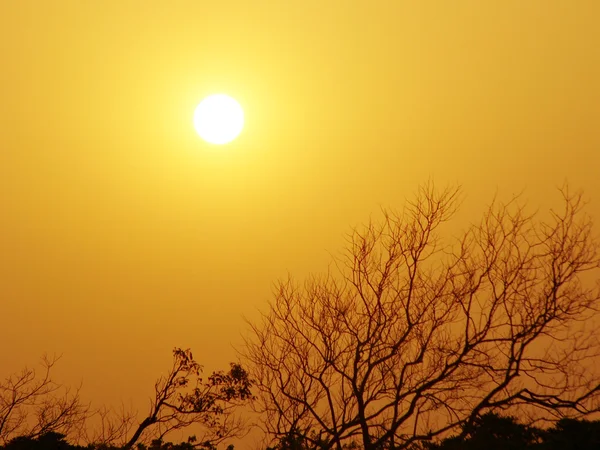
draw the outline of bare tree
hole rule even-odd
[[[204,425],[205,433],[194,446],[212,448],[225,439],[235,436],[243,430],[243,422],[232,413],[235,407],[252,398],[250,390],[252,383],[246,371],[238,364],[231,364],[229,372],[213,372],[205,382],[200,377],[202,368],[193,358],[191,351],[175,348],[172,368],[167,375],[158,379],[155,385],[155,395],[151,403],[149,414],[139,425],[124,447],[129,449],[142,440],[161,439],[172,431],[181,429],[197,424]]]
[[[480,222],[470,226],[458,238],[442,240],[441,227],[457,212],[459,188],[438,191],[430,184],[423,187],[401,213],[385,212],[383,221],[352,231],[345,256],[336,259],[336,272],[311,278],[302,286],[290,279],[279,282],[268,310],[252,326],[244,351],[259,392],[255,407],[263,416],[264,429],[274,442],[298,433],[311,447],[340,448],[357,439],[365,450],[409,447],[414,443],[439,437],[489,411],[515,408],[533,418],[568,415],[582,416],[599,409],[600,373],[594,366],[600,348],[594,322],[600,297],[598,280],[598,243],[592,235],[592,222],[583,210],[582,196],[562,188],[564,209],[550,212],[545,219],[536,214],[528,214],[517,197],[505,205],[494,200]]]
[[[86,427],[83,427],[79,439],[89,445],[101,446],[123,446],[128,440],[127,438],[134,426],[137,419],[137,413],[131,409],[127,409],[123,403],[119,409],[103,406],[97,409],[87,422]]]
[[[55,432],[67,435],[78,432],[91,414],[89,406],[82,403],[79,394],[79,389],[72,390],[54,381],[51,376],[52,370],[59,357],[50,358],[45,355],[42,359],[40,371],[26,367],[22,371],[8,376],[0,385],[0,444],[4,445],[13,438],[21,436],[35,438],[50,432]]]

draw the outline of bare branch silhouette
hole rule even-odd
[[[593,238],[591,219],[584,214],[581,194],[572,194],[566,186],[561,190],[564,210],[550,212],[547,221],[528,213],[518,197],[504,205],[495,200],[478,223],[471,226],[455,241],[441,238],[441,226],[453,217],[458,207],[459,189],[436,190],[431,183],[423,187],[401,213],[385,212],[384,220],[353,231],[348,240],[347,253],[335,263],[339,273],[310,278],[303,286],[289,279],[279,283],[268,311],[252,327],[244,352],[258,387],[257,411],[264,415],[263,426],[275,443],[291,433],[301,433],[312,447],[342,449],[343,444],[359,439],[365,450],[406,447],[457,429],[489,411],[516,408],[531,418],[570,415],[580,417],[599,410],[600,373],[592,366],[600,351],[596,321],[600,287],[587,284],[599,276],[598,242]]]
[[[127,408],[122,404],[119,410],[103,406],[95,411],[81,431],[78,441],[83,441],[89,445],[106,446],[123,446],[127,442],[127,438],[135,424],[137,417],[137,413]]]
[[[19,436],[36,438],[47,433],[54,432],[68,435],[79,430],[91,414],[89,406],[81,402],[79,389],[71,390],[56,382],[52,378],[51,373],[59,357],[52,357],[42,356],[41,371],[26,367],[21,371],[7,377],[0,385],[0,444],[5,444],[12,439]]]

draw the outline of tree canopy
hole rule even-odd
[[[166,375],[159,377],[155,384],[148,414],[142,419],[130,411],[117,411],[107,408],[94,409],[82,402],[79,391],[74,392],[53,380],[51,373],[58,358],[42,358],[42,371],[28,368],[9,376],[0,386],[0,447],[12,450],[29,449],[49,449],[58,450],[83,448],[68,442],[85,442],[91,448],[101,450],[138,448],[142,450],[158,449],[185,450],[191,448],[215,449],[218,444],[244,431],[244,421],[234,413],[236,408],[252,399],[252,382],[246,370],[238,363],[231,363],[229,371],[215,371],[204,380],[202,376],[202,366],[194,359],[190,349],[174,348],[172,366]],[[187,429],[193,426],[203,433],[199,436],[191,435],[187,442],[179,444],[165,443],[164,439],[173,431]]]
[[[444,235],[443,225],[454,217],[459,203],[460,189],[438,190],[432,184],[424,185],[401,212],[385,211],[383,219],[351,232],[345,254],[333,261],[335,269],[323,276],[313,276],[301,284],[290,277],[278,283],[272,301],[260,320],[252,322],[244,353],[257,387],[256,409],[263,417],[262,426],[274,443],[298,435],[315,447],[340,449],[357,440],[363,449],[406,448],[476,423],[477,418],[491,411],[510,410],[524,417],[551,420],[565,416],[582,417],[599,409],[600,374],[594,362],[600,350],[597,329],[600,285],[592,283],[599,278],[598,240],[593,236],[591,219],[585,213],[582,194],[561,189],[562,209],[531,214],[518,197],[506,203],[494,201],[479,220],[457,236]]]
[[[252,322],[242,353],[243,363],[231,363],[229,369],[202,377],[203,367],[195,360],[190,349],[174,348],[171,368],[156,380],[148,411],[145,415],[105,408],[95,409],[81,400],[80,393],[55,382],[51,373],[58,358],[42,358],[42,370],[26,368],[0,381],[0,450],[183,450],[198,449],[211,450],[247,430],[244,419],[236,412],[240,406],[251,405],[258,416],[270,450],[391,450],[600,449],[600,422],[586,420],[600,411],[600,243],[594,235],[591,218],[586,214],[582,194],[561,188],[562,209],[530,213],[518,196],[505,204],[494,200],[480,220],[453,237],[444,232],[444,225],[454,217],[460,201],[460,189],[438,190],[430,183],[422,187],[401,212],[385,210],[382,219],[350,232],[345,253],[334,260],[333,270],[300,283],[290,277],[277,283],[273,299],[257,321]],[[173,430],[200,430],[182,443],[167,442]]]

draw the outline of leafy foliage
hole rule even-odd
[[[193,424],[203,424],[207,433],[194,446],[210,448],[241,431],[243,427],[241,420],[233,415],[233,408],[252,399],[252,382],[247,372],[240,364],[232,363],[228,372],[213,372],[205,382],[201,377],[202,366],[194,360],[191,350],[173,349],[173,364],[169,373],[164,377],[159,378],[155,385],[155,395],[148,415],[139,425],[124,448],[132,448],[145,434],[161,441],[171,431],[188,427]]]
[[[464,428],[459,436],[447,438],[438,444],[427,444],[423,446],[428,450],[570,450],[598,450],[600,446],[600,421],[593,421],[569,419],[560,419],[552,428],[543,429],[518,423],[514,417],[503,417],[489,412]]]
[[[32,449],[51,449],[56,450],[82,448],[68,443],[67,437],[76,442],[90,442],[89,448],[103,450],[140,448],[146,450],[162,449],[183,450],[194,448],[215,449],[217,444],[244,431],[244,423],[234,412],[234,408],[253,399],[251,391],[252,383],[247,371],[238,363],[231,363],[229,371],[215,371],[204,381],[201,376],[202,368],[193,358],[191,351],[175,348],[173,352],[173,363],[168,374],[157,380],[149,414],[135,426],[137,415],[124,409],[117,411],[103,407],[95,411],[80,401],[79,391],[73,392],[52,380],[51,371],[57,359],[42,358],[42,373],[26,368],[0,382],[0,444],[11,450]],[[186,428],[193,425],[200,425],[203,432],[199,439],[192,435],[186,443],[175,444],[163,442],[170,431]],[[98,429],[88,429],[92,417],[98,424]]]

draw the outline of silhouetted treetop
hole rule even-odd
[[[543,214],[529,212],[518,197],[504,204],[495,199],[480,219],[456,238],[444,236],[442,225],[453,218],[458,207],[459,189],[438,190],[431,184],[423,186],[401,212],[384,211],[383,219],[351,232],[344,256],[335,259],[335,270],[322,277],[314,276],[300,284],[291,278],[278,282],[272,301],[260,320],[253,322],[244,350],[259,396],[254,405],[263,418],[262,425],[274,446],[291,436],[300,435],[308,447],[342,448],[357,440],[363,449],[407,448],[470,425],[487,412],[503,409],[524,417],[554,420],[563,416],[581,417],[599,409],[600,372],[595,362],[600,350],[597,322],[600,295],[598,245],[580,193],[561,188],[562,208]]]
[[[600,448],[600,421],[594,421],[570,419],[561,419],[553,427],[545,429],[519,423],[514,417],[505,417],[492,413],[488,413],[463,428],[462,432],[459,436],[447,438],[438,444],[427,444],[423,446],[428,450],[577,450],[596,450]]]
[[[191,448],[201,448],[212,450],[227,439],[240,435],[245,429],[243,418],[233,413],[236,407],[252,400],[252,382],[246,370],[239,363],[231,363],[229,371],[215,371],[205,380],[201,377],[202,367],[193,358],[191,351],[175,348],[173,352],[173,363],[168,373],[157,380],[148,415],[139,421],[137,414],[123,409],[118,411],[105,407],[95,410],[81,402],[78,390],[74,392],[53,381],[51,371],[57,359],[42,358],[42,372],[27,368],[7,377],[0,385],[0,448],[15,450],[24,449],[57,450],[82,448],[67,442],[84,442],[90,444],[85,448],[101,450],[122,449],[160,449],[185,450]],[[187,442],[179,444],[164,442],[164,438],[172,431],[184,429],[193,425],[195,432],[202,432],[198,437],[191,435]]]
[[[81,401],[79,389],[71,389],[55,381],[52,376],[53,369],[59,357],[42,356],[41,367],[37,369],[26,367],[19,372],[10,375],[0,382],[0,444],[4,444],[17,437],[35,438],[43,435],[48,436],[68,435],[76,432],[82,428],[85,422],[92,414],[90,407]]]
[[[252,382],[246,371],[240,364],[232,363],[228,372],[218,371],[211,374],[205,382],[201,377],[202,367],[194,360],[190,349],[175,348],[173,352],[173,364],[168,374],[155,382],[155,395],[147,417],[141,421],[124,448],[132,448],[146,433],[160,440],[172,431],[185,428],[193,424],[204,425],[205,433],[194,445],[198,447],[210,448],[241,432],[243,428],[243,421],[233,414],[234,408],[251,399]]]

